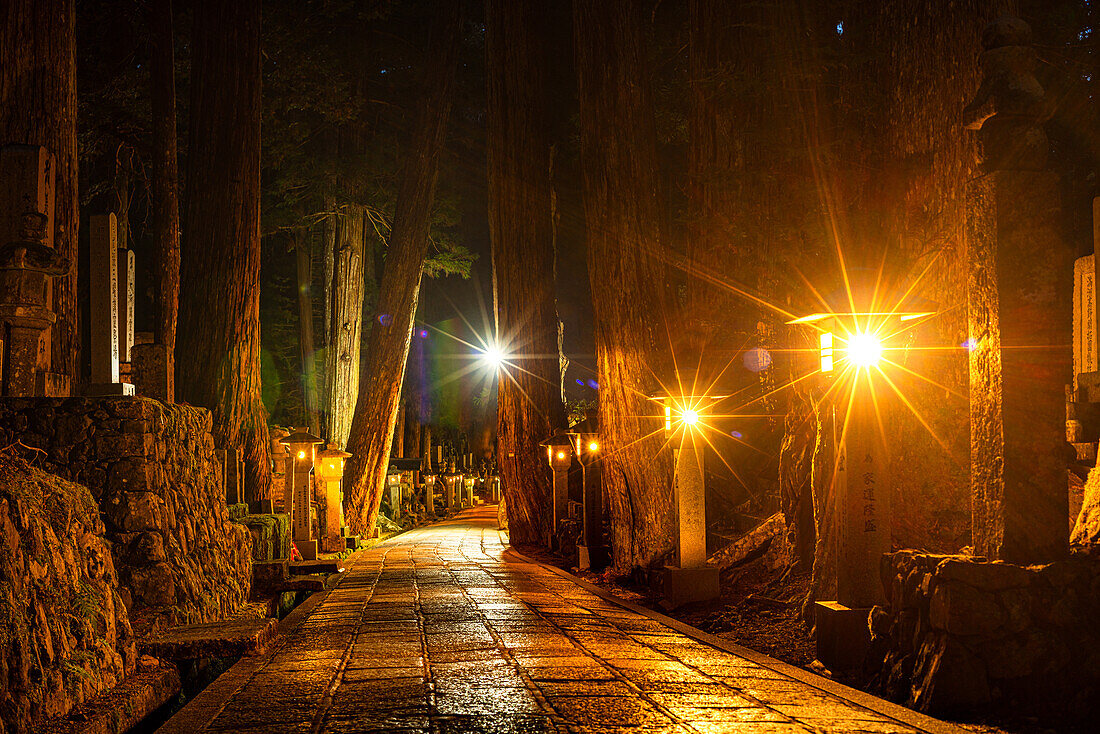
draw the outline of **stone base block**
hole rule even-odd
[[[361,543],[360,536],[356,535],[352,536],[345,536],[344,540],[346,544],[346,549],[351,550],[355,550],[359,548]]]
[[[326,536],[321,539],[320,545],[323,552],[330,553],[339,553],[346,549],[346,539],[341,536]]]
[[[1076,452],[1076,461],[1089,464],[1095,464],[1097,459],[1097,442],[1076,442],[1072,444]]]
[[[295,540],[294,544],[301,555],[303,560],[316,560],[318,552],[318,544],[316,540]]]
[[[667,567],[661,571],[662,595],[661,606],[669,611],[689,603],[712,600],[720,597],[719,572],[718,567],[686,568]]]
[[[259,515],[268,515],[275,514],[275,510],[274,501],[270,499],[265,499],[263,500],[257,500],[249,503],[250,513],[248,514]]]
[[[101,383],[88,385],[85,391],[85,397],[111,397],[134,396],[135,392],[133,384],[121,383]]]
[[[815,602],[816,640],[816,654],[819,661],[832,672],[850,671],[859,669],[863,666],[871,641],[868,620],[870,609],[853,609],[834,601]]]
[[[289,578],[289,565],[286,559],[270,561],[253,561],[252,567],[253,577],[253,592],[254,596],[269,592],[273,589],[277,588]]]

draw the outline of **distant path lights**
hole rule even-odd
[[[837,600],[816,602],[817,656],[831,671],[859,668],[870,643],[867,619],[871,606],[885,602],[878,568],[882,555],[891,552],[891,484],[888,472],[888,450],[880,425],[879,413],[887,396],[893,393],[886,373],[897,354],[906,350],[913,327],[934,315],[934,311],[817,313],[787,322],[817,331],[816,369],[828,383],[835,461],[833,476],[834,517],[837,555]]]

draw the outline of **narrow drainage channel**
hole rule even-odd
[[[180,676],[181,688],[179,695],[165,703],[130,730],[128,734],[152,734],[180,710],[240,660],[239,656],[211,657],[174,661]],[[278,605],[276,618],[281,621],[292,611],[316,592],[299,591],[282,594]]]

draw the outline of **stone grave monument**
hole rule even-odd
[[[47,299],[52,279],[68,274],[72,265],[54,248],[54,184],[52,174],[53,157],[44,147],[27,145],[8,145],[0,149],[0,322],[3,342],[2,385],[3,395],[13,397],[68,394],[67,380],[48,372],[48,336],[42,337],[57,319]]]

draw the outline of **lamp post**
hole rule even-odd
[[[661,404],[665,435],[672,444],[674,455],[673,494],[674,550],[672,563],[666,566],[662,575],[663,606],[670,609],[692,602],[709,600],[719,597],[719,571],[717,567],[707,565],[705,489],[705,443],[698,433],[702,428],[701,422],[723,395],[691,394],[690,389],[696,384],[695,375],[680,371],[677,375],[677,384],[689,388],[687,392],[666,391],[652,397]]]
[[[347,549],[348,543],[344,536],[344,521],[342,507],[342,480],[344,463],[352,454],[342,451],[333,443],[329,443],[325,450],[318,453],[319,462],[315,470],[318,480],[323,483],[325,500],[325,524],[321,539],[322,550],[329,552],[339,552]]]
[[[603,543],[603,518],[601,444],[595,420],[589,417],[577,425],[571,433],[573,448],[582,467],[582,484],[583,488],[582,503],[583,512],[581,537],[578,546],[578,568],[582,570],[593,568],[601,568],[606,565],[608,559]]]
[[[436,513],[435,506],[435,497],[434,495],[436,476],[433,472],[429,472],[425,478],[425,506],[427,514],[434,517]]]
[[[568,501],[568,474],[572,461],[574,450],[573,444],[569,434],[559,433],[544,441],[539,444],[546,447],[548,462],[553,472],[552,499],[550,518],[550,526],[547,531],[546,543],[548,548],[557,549],[557,532],[562,522],[566,517]]]
[[[935,313],[930,311],[817,313],[787,322],[816,330],[815,369],[835,388],[850,387],[848,392],[838,391],[830,414],[836,460],[832,478],[837,568],[837,600],[815,602],[818,659],[831,670],[851,670],[861,666],[870,642],[867,621],[871,606],[885,602],[879,571],[882,556],[891,551],[891,483],[889,475],[888,450],[881,426],[887,388],[875,392],[875,376],[888,365],[890,352],[905,351],[903,334]],[[841,405],[843,420],[839,422],[836,405]]]
[[[280,441],[290,451],[291,467],[287,474],[286,492],[284,497],[285,511],[290,515],[294,542],[304,560],[315,560],[317,556],[317,543],[312,537],[311,512],[311,485],[310,476],[315,465],[317,445],[323,443],[323,440],[311,434],[304,428],[300,428]]]

